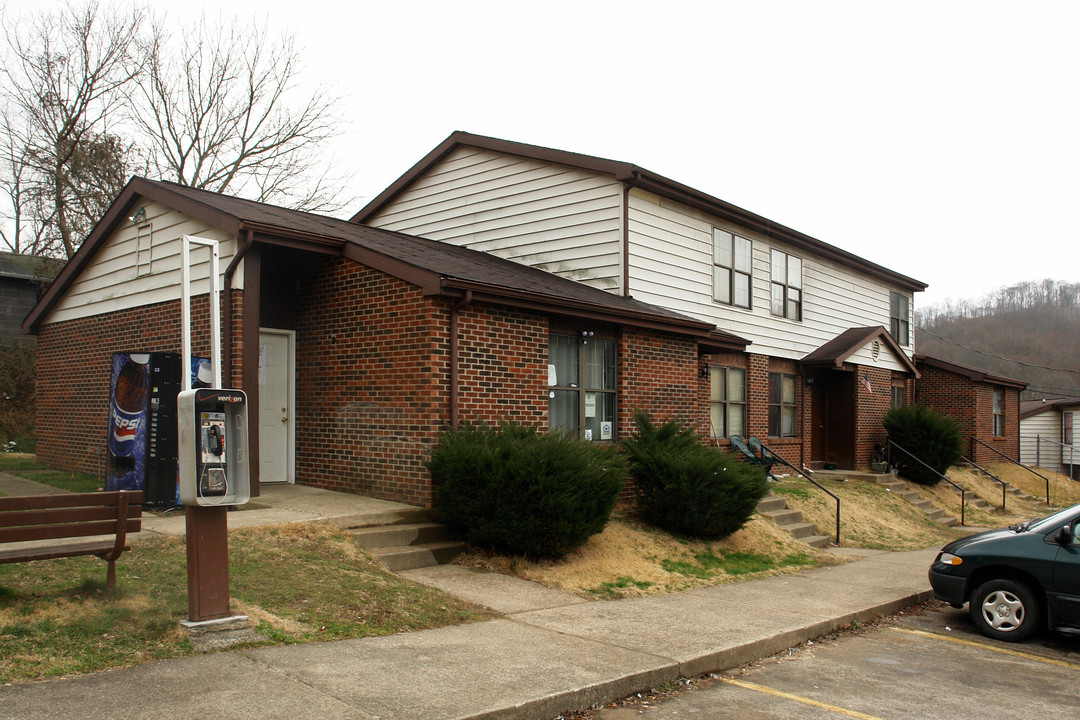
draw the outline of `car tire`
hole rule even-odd
[[[1019,642],[1029,637],[1038,629],[1041,616],[1041,606],[1035,593],[1025,584],[1019,581],[1008,579],[994,579],[983,583],[972,593],[969,603],[969,613],[974,623],[980,632],[990,638],[1012,642]]]

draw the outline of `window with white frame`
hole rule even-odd
[[[906,346],[910,344],[910,302],[908,296],[895,292],[890,292],[890,334],[899,345]]]
[[[770,372],[768,378],[768,433],[770,437],[797,437],[797,408],[796,375]]]
[[[746,421],[746,370],[741,368],[718,366],[709,366],[710,390],[710,435],[714,438],[728,438],[734,435],[745,435]]]
[[[615,341],[586,336],[553,334],[549,335],[549,428],[569,430],[583,439],[593,441],[612,441],[616,440],[615,429],[616,386],[615,381]]]
[[[802,259],[774,249],[771,252],[771,313],[776,316],[798,321],[802,319]]]
[[[993,393],[993,405],[992,409],[993,419],[993,436],[1002,438],[1005,434],[1005,429],[1004,390],[1000,388],[994,388]]]
[[[717,228],[713,228],[714,284],[714,301],[745,308],[751,308],[752,250],[751,240]]]

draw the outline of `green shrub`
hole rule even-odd
[[[0,444],[6,445],[10,442],[16,442],[15,450],[19,452],[35,452],[34,428],[35,367],[33,346],[13,343],[0,343]]]
[[[926,468],[924,463],[942,475],[962,454],[962,436],[960,428],[954,419],[939,414],[920,404],[910,406],[894,407],[885,416],[883,423],[890,440],[902,448],[891,447],[891,457],[898,470],[899,475],[905,479],[916,483],[931,486],[940,483],[940,477]]]
[[[482,425],[464,424],[457,430],[444,430],[426,465],[432,473],[436,517],[471,545],[517,555],[557,558],[582,545],[592,535],[603,531],[627,478],[625,464],[612,447],[588,443],[560,432],[540,433],[534,428],[504,422],[498,430]]]
[[[673,533],[708,539],[723,538],[740,529],[750,518],[767,489],[764,469],[737,461],[735,456],[718,448],[703,445],[690,428],[675,419],[656,425],[646,413],[637,410],[634,419],[636,428],[633,434],[622,442],[637,489],[638,506],[647,522]]]

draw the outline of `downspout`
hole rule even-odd
[[[629,196],[631,185],[628,181],[624,183],[622,210],[622,246],[623,266],[622,270],[623,274],[623,294],[626,298],[631,296],[629,284],[630,280],[629,267],[629,257],[630,253],[629,240]]]
[[[458,338],[459,326],[459,310],[472,302],[473,292],[467,289],[463,298],[451,301],[449,326],[450,338],[450,424],[452,429],[456,430],[459,422],[459,393],[458,389],[459,375],[459,342]]]
[[[244,239],[237,237],[239,248],[227,268],[224,275],[224,292],[225,324],[223,336],[223,355],[226,371],[227,380],[223,382],[229,387],[236,387],[233,377],[232,359],[232,279],[239,264],[253,243],[253,231],[248,229]]]

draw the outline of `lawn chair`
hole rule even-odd
[[[765,467],[768,477],[778,482],[778,479],[771,472],[771,467],[777,463],[788,464],[781,458],[771,451],[755,436],[749,436],[746,441],[751,451],[760,458],[762,466]]]
[[[752,465],[763,467],[770,482],[775,479],[771,472],[772,462],[755,453],[743,438],[737,435],[730,436],[731,446],[741,452],[744,457],[744,461]],[[761,441],[758,441],[759,446]]]

